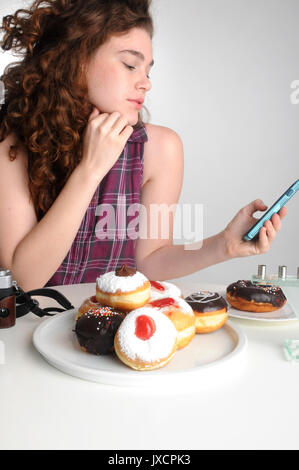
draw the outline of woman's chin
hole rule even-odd
[[[128,125],[135,126],[138,122],[139,117],[138,113],[133,114],[132,112],[130,115],[127,115],[128,123]]]

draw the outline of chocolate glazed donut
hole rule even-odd
[[[117,330],[124,318],[125,314],[115,309],[108,307],[102,307],[98,308],[92,308],[77,319],[75,327],[75,332],[82,350],[89,353],[97,355],[108,354],[114,351],[114,338]]]
[[[226,322],[228,317],[227,308],[227,304],[224,298],[219,295],[218,293],[206,291],[199,291],[185,298],[185,300],[191,307],[196,317],[196,333],[211,333],[221,328]]]
[[[201,291],[192,294],[184,299],[187,301],[192,308],[194,310],[198,313],[212,312],[226,308],[227,308],[227,304],[224,298],[219,295],[216,291],[215,293],[207,291]]]
[[[258,312],[270,312],[282,308],[286,302],[286,298],[283,292],[279,286],[255,284],[248,280],[238,280],[238,281],[229,285],[226,292],[226,298],[233,307],[239,310]]]

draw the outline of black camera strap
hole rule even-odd
[[[16,297],[16,318],[20,318],[30,312],[35,314],[40,317],[47,316],[52,316],[56,313],[66,311],[75,308],[64,295],[54,289],[48,288],[42,288],[24,292],[19,286],[15,286],[15,290],[14,294]],[[54,299],[64,308],[56,307],[41,308],[38,301],[30,296],[39,296],[48,297]],[[54,311],[55,313],[49,313]]]

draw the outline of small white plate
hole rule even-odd
[[[221,373],[226,377],[229,371],[235,372],[237,367],[241,367],[245,350],[247,346],[247,338],[238,326],[229,321],[219,330],[208,334],[197,334],[188,346],[177,351],[171,362],[163,368],[152,371],[135,371],[122,363],[115,354],[100,356],[89,354],[81,350],[74,331],[77,309],[60,313],[51,318],[44,321],[35,329],[33,336],[33,344],[43,357],[53,366],[66,373],[83,379],[112,385],[146,387],[152,386],[177,387],[193,386],[197,383],[203,383],[208,377],[212,380],[221,380]]]
[[[270,312],[261,312],[257,313],[248,311],[244,311],[238,310],[231,306],[227,300],[228,308],[228,313],[229,317],[236,318],[251,320],[267,321],[272,322],[282,321],[297,320],[297,316],[291,306],[288,302],[280,309]],[[226,300],[226,290],[218,293]]]

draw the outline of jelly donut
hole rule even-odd
[[[125,314],[110,307],[103,307],[92,308],[88,311],[82,314],[76,321],[75,330],[76,335],[82,350],[89,353],[98,355],[107,354],[114,351],[114,338],[117,330],[123,320]]]
[[[124,310],[133,310],[146,304],[150,297],[150,281],[141,273],[124,265],[121,268],[108,272],[97,278],[96,289],[96,299],[100,304],[115,307]]]
[[[165,281],[154,281],[150,280],[151,288],[151,293],[150,300],[155,300],[160,298],[169,297],[182,297],[181,290],[175,285],[169,282]]]
[[[185,300],[193,310],[196,318],[196,333],[209,333],[220,329],[226,321],[228,317],[227,308],[227,304],[224,298],[217,293],[206,291],[200,291],[187,296]]]
[[[96,300],[96,296],[94,295],[84,300],[82,304],[80,306],[78,310],[78,313],[76,317],[76,320],[82,315],[87,312],[90,308],[94,308],[101,307],[101,304]]]
[[[157,299],[149,302],[147,305],[160,310],[164,314],[172,321],[177,331],[178,335],[178,350],[188,345],[195,335],[195,321],[196,319],[192,309],[182,298],[164,297],[166,298]]]
[[[264,284],[254,284],[248,280],[238,280],[238,281],[229,285],[226,292],[226,298],[233,307],[239,310],[255,312],[270,312],[282,308],[286,302],[286,298],[283,292],[279,286],[276,286]]]
[[[177,348],[177,332],[172,322],[158,310],[151,307],[143,307],[130,312],[125,318],[121,324],[115,336],[114,345],[116,354],[123,363],[132,368],[139,371],[152,370],[160,368],[166,365],[173,357]]]

